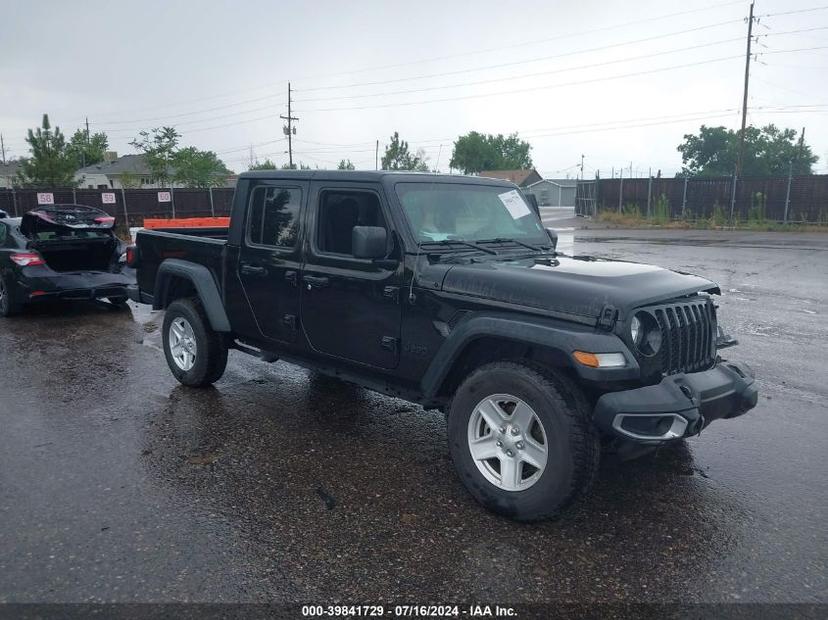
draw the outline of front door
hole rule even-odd
[[[307,183],[264,181],[252,186],[249,196],[245,227],[245,235],[239,255],[238,266],[238,276],[256,321],[260,334],[267,339],[288,343],[294,342],[298,336],[299,290],[301,268],[300,223],[300,208],[309,188]]]
[[[401,269],[393,239],[393,230],[381,186],[316,182],[311,185],[306,261],[302,276],[300,299],[302,325],[310,345],[316,351],[338,358],[384,369],[394,368],[398,364],[401,321]],[[382,226],[388,231],[388,260],[380,261],[354,258],[351,246],[351,233],[354,226]]]

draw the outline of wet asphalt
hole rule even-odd
[[[444,416],[279,362],[270,365],[231,351],[227,372],[214,388],[193,391],[174,382],[159,348],[161,314],[133,304],[122,312],[101,304],[50,305],[0,323],[0,602],[195,601],[205,602],[424,603],[461,602],[828,602],[826,567],[828,556],[828,375],[825,348],[828,337],[828,235],[678,231],[567,230],[562,226],[562,246],[574,251],[657,264],[710,277],[722,285],[720,318],[741,343],[729,356],[748,362],[757,373],[762,394],[757,408],[744,417],[711,425],[701,436],[629,463],[605,459],[591,496],[555,521],[524,526],[487,513],[467,495],[449,463]]]

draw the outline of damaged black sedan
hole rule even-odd
[[[42,206],[17,218],[0,218],[0,316],[9,316],[20,312],[28,304],[53,299],[76,300],[106,299],[115,306],[123,306],[127,303],[126,286],[135,280],[123,271],[125,263],[124,244],[113,232],[114,218],[102,210],[87,206],[70,204]]]

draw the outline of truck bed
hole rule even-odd
[[[190,261],[202,265],[210,270],[219,286],[222,280],[223,258],[227,241],[227,229],[191,228],[177,228],[168,230],[142,230],[137,233],[136,242],[140,250],[140,258],[142,269],[138,271],[138,285],[140,290],[150,293],[154,290],[154,284],[159,265],[166,259],[178,259]]]

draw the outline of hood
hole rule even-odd
[[[598,318],[604,306],[612,305],[624,315],[632,308],[703,291],[719,293],[717,285],[705,278],[676,272],[652,265],[587,258],[560,257],[545,264],[532,260],[482,262],[452,266],[444,278],[442,288],[444,292],[467,295],[512,304],[565,314]]]

